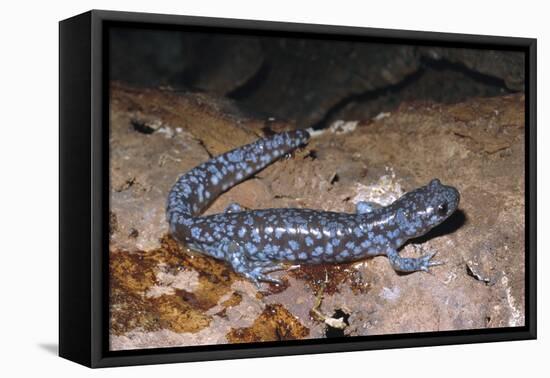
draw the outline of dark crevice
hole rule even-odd
[[[130,122],[133,129],[138,132],[141,133],[148,135],[153,133],[157,130],[156,129],[148,125],[146,121],[137,120],[133,118]]]
[[[201,76],[202,70],[202,66],[199,64],[194,64],[187,67],[180,72],[175,73],[168,81],[169,83],[173,82],[178,83],[182,86],[187,90],[191,89],[198,90],[196,84]]]
[[[309,158],[312,160],[316,160],[317,158],[317,151],[313,149],[311,149],[308,154],[304,156],[304,159]]]
[[[260,67],[254,75],[243,84],[229,92],[226,96],[227,97],[234,100],[243,100],[252,95],[259,89],[261,88],[264,83],[267,79],[271,70],[271,66],[268,62],[264,61]]]
[[[312,126],[314,130],[318,130],[323,129],[329,126],[335,115],[352,102],[362,102],[376,99],[379,97],[397,93],[407,87],[417,82],[426,71],[422,68],[407,76],[401,81],[399,83],[376,89],[348,96],[343,98],[329,109],[321,119]]]
[[[211,159],[215,156],[210,152],[210,151],[205,144],[203,140],[196,138],[198,139],[195,139],[199,144],[205,151],[208,155],[210,160]]]
[[[468,264],[467,262],[466,265],[466,271],[467,275],[483,283],[488,286],[492,286],[492,283],[490,278],[487,278],[482,276],[478,273],[473,271],[472,269]]]
[[[296,198],[292,196],[277,194],[273,196],[273,198],[278,199],[287,199],[296,200]]]
[[[480,280],[476,274],[475,275],[471,268],[467,263],[466,265],[466,271],[467,275],[477,280]]]
[[[136,178],[134,177],[130,177],[132,178],[128,178],[123,184],[118,186],[119,187],[113,187],[113,190],[118,193],[127,190],[136,184]]]
[[[262,129],[261,129],[265,137],[270,137],[277,133],[269,126],[270,121],[266,121],[266,126],[262,127]]]
[[[372,101],[384,96],[395,95],[407,88],[417,83],[426,74],[430,71],[440,72],[443,71],[453,71],[461,74],[469,78],[474,82],[499,89],[504,93],[513,93],[518,92],[512,90],[507,87],[504,80],[490,75],[484,74],[469,68],[463,64],[449,61],[444,59],[436,60],[421,56],[420,61],[421,65],[419,69],[406,77],[398,83],[390,85],[380,88],[350,95],[343,98],[330,108],[321,119],[312,126],[316,131],[328,127],[338,113],[351,103]]]
[[[327,338],[331,338],[346,337],[344,330],[327,325],[326,332],[325,330],[325,335]],[[332,316],[332,318],[336,319],[341,318],[346,325],[347,327],[349,324],[349,319],[350,315],[340,309],[337,309]]]
[[[452,71],[463,74],[475,82],[494,87],[499,88],[507,93],[514,93],[518,91],[511,90],[507,87],[504,79],[499,78],[473,70],[461,63],[454,62],[444,59],[433,59],[426,57],[421,57],[420,62],[425,68],[437,71]]]

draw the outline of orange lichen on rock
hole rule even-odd
[[[351,262],[346,264],[330,264],[304,265],[299,269],[293,270],[289,273],[296,278],[303,280],[309,285],[313,292],[318,293],[322,286],[324,294],[333,295],[339,292],[339,286],[346,283],[355,291],[360,292],[366,292],[368,285],[363,279],[359,271],[354,268]]]
[[[209,325],[211,317],[204,312],[217,305],[218,301],[229,291],[235,275],[224,263],[202,256],[190,254],[170,237],[163,237],[160,248],[149,251],[128,252],[124,251],[113,251],[110,258],[111,328],[115,334],[122,334],[133,329],[140,328],[147,330],[169,329],[175,332],[196,332]],[[176,273],[183,270],[198,272],[198,283],[192,292],[176,286],[165,285],[156,278],[160,272]],[[236,303],[237,299],[230,298],[226,306]],[[150,294],[151,290],[156,287],[159,294]],[[158,290],[159,286],[167,290]]]
[[[229,342],[236,343],[244,343],[289,340],[302,339],[308,336],[309,332],[308,328],[301,324],[300,321],[280,304],[267,305],[263,312],[254,322],[251,327],[232,329],[226,336]]]

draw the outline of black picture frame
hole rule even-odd
[[[59,356],[90,367],[100,367],[288,355],[455,344],[535,339],[537,330],[536,307],[536,39],[378,29],[288,23],[93,10],[59,22],[59,90],[60,154],[59,297]],[[108,104],[106,29],[112,25],[143,26],[166,29],[203,28],[218,32],[250,32],[269,35],[301,35],[306,34],[329,38],[335,36],[352,40],[391,41],[419,45],[436,43],[441,46],[524,51],[526,59],[526,145],[525,189],[526,197],[525,326],[521,327],[359,337],[344,340],[336,339],[276,342],[115,351],[108,351],[108,194]]]

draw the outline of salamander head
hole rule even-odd
[[[392,206],[396,206],[396,221],[398,226],[409,239],[423,235],[433,228],[441,223],[445,220],[457,209],[460,199],[460,195],[457,189],[451,186],[443,185],[438,179],[434,179],[427,185],[407,193],[397,200]]]

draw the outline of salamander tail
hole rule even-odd
[[[308,132],[303,129],[275,134],[252,143],[232,150],[216,157],[198,166],[180,177],[170,191],[167,202],[167,217],[172,233],[176,232],[178,226],[188,226],[193,223],[192,219],[200,214],[222,193],[253,175],[291,151],[308,142],[310,136]]]

